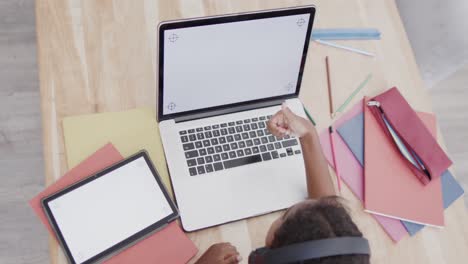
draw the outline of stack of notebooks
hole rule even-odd
[[[335,145],[335,155],[339,168],[341,178],[358,198],[362,201],[364,209],[373,216],[393,241],[397,242],[407,235],[413,236],[426,226],[439,227],[444,227],[444,209],[448,208],[455,200],[462,196],[464,191],[447,168],[452,164],[436,142],[436,120],[434,114],[413,111],[395,87],[372,99],[365,98],[335,122],[334,126],[338,132]],[[323,151],[331,167],[334,167],[328,130],[322,132],[320,136]],[[409,109],[415,114],[397,113],[402,109]],[[385,109],[380,105],[379,101],[386,102]],[[399,109],[394,113],[393,109]]]
[[[30,201],[30,205],[54,239],[55,235],[48,221],[41,204],[42,199],[106,168],[143,149],[147,151],[169,192],[171,188],[164,157],[160,140],[154,114],[151,109],[144,108],[121,112],[92,114],[65,118],[63,125],[68,165],[71,170],[57,179],[55,183],[49,186]],[[130,247],[107,259],[104,263],[186,263],[199,251],[182,230],[175,220],[166,227],[152,234]]]

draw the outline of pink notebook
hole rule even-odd
[[[341,137],[336,132],[335,151],[337,161],[340,167],[341,178],[356,196],[359,200],[363,201],[364,172],[362,167],[351,151]],[[399,220],[382,216],[372,214],[372,215],[382,227],[384,230],[394,242],[397,242],[407,235],[407,232],[403,225]],[[320,134],[320,139],[324,155],[332,168],[334,168],[331,149],[330,141],[328,133],[328,128]],[[334,123],[335,128],[338,128],[348,120],[353,118],[358,114],[362,113],[363,101],[360,101],[350,110]]]
[[[369,107],[364,107],[365,145],[364,157],[365,171],[365,177],[364,204],[367,211],[377,214],[420,224],[430,225],[439,227],[444,225],[443,203],[441,187],[440,177],[434,179],[426,185],[422,184],[414,174],[398,150],[388,138],[376,119],[369,109]],[[436,132],[435,116],[429,114],[421,113],[417,115],[435,138]]]
[[[134,263],[146,264],[163,263],[186,263],[198,252],[195,246],[187,237],[175,221],[165,228],[140,241],[133,246],[106,260],[105,263],[115,264]],[[41,203],[41,199],[50,195],[107,167],[123,159],[120,153],[109,143],[97,151],[81,163],[72,169],[34,198],[30,200],[29,204],[48,230],[51,235],[56,237],[44,213]]]

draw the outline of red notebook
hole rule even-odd
[[[413,172],[399,151],[389,139],[376,118],[368,107],[364,107],[365,145],[364,161],[365,165],[364,180],[365,180],[364,191],[364,206],[367,211],[377,214],[416,223],[435,226],[444,226],[443,204],[440,177],[434,179],[426,185],[422,184],[418,178],[414,176]],[[432,114],[417,113],[420,119],[435,138],[436,132],[435,118]],[[366,97],[365,102],[370,101]]]
[[[163,229],[153,234],[105,261],[105,263],[113,264],[136,263],[143,264],[166,263],[186,263],[197,253],[197,249],[191,241],[184,233],[175,221]],[[112,144],[107,144],[71,170],[35,197],[29,201],[30,205],[40,219],[46,227],[51,235],[55,237],[55,234],[50,226],[42,207],[41,203],[41,199],[50,195],[72,184],[98,172],[119,161],[123,160],[122,156],[115,148]]]

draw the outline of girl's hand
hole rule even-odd
[[[211,246],[200,258],[195,264],[235,264],[239,263],[242,259],[238,252],[236,248],[229,243],[219,243]]]
[[[282,109],[275,114],[268,122],[268,128],[272,134],[278,137],[283,137],[286,135],[290,135],[294,136],[301,137],[314,130],[315,129],[311,122],[308,120],[296,115],[283,103],[282,105]]]

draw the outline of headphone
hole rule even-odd
[[[301,243],[293,244],[283,247],[274,249],[270,249],[265,247],[257,249],[250,253],[248,261],[249,264],[281,264],[301,262],[308,260],[340,255],[349,255],[353,254],[364,255],[370,255],[370,250],[368,240],[362,237],[336,237],[326,239],[314,240]]]

